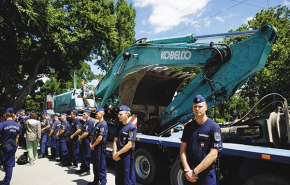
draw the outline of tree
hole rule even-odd
[[[108,61],[103,53],[109,53],[108,56],[115,56],[106,51],[115,51],[117,41],[121,37],[117,35],[116,22],[116,13],[114,1],[110,0],[91,1],[93,0],[76,1],[34,0],[36,1],[23,0],[25,1],[0,1],[0,58],[2,62],[0,68],[1,72],[0,77],[0,98],[1,102],[5,102],[4,107],[9,106],[18,109],[22,106],[28,94],[34,92],[42,84],[35,85],[43,75],[52,74],[59,81],[65,82],[70,81],[73,71],[79,69],[84,62],[92,60],[96,56],[103,56],[102,60],[103,66],[108,66]],[[131,5],[128,11],[134,11]],[[131,34],[131,30],[127,30]]]
[[[252,29],[259,29],[263,24],[268,23],[272,24],[278,31],[277,37],[275,42],[269,55],[265,68],[252,77],[242,86],[240,90],[241,94],[240,98],[245,99],[243,100],[249,99],[250,107],[254,105],[257,101],[266,95],[274,92],[283,95],[286,99],[290,98],[289,90],[288,89],[290,85],[289,79],[290,75],[289,59],[290,49],[290,43],[289,38],[290,34],[289,29],[290,21],[289,17],[290,13],[289,8],[285,6],[277,6],[271,8],[267,10],[261,10],[261,12],[256,14],[256,16],[246,24],[243,25],[234,31],[240,31]],[[270,112],[277,108],[277,107],[282,105],[278,103],[270,104],[274,101],[281,100],[277,95],[273,97],[267,98],[261,102],[260,106],[256,109],[255,114],[258,114],[263,108],[267,106],[269,107],[263,111],[265,112]],[[246,38],[233,38],[227,39],[224,41],[228,44],[239,42]],[[234,30],[230,30],[231,33]]]

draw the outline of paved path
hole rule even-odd
[[[91,167],[91,174],[87,176],[81,177],[73,172],[77,169],[68,169],[67,167],[63,167],[59,166],[59,163],[53,160],[50,160],[46,158],[37,159],[34,166],[16,165],[13,170],[13,174],[12,179],[10,184],[13,185],[87,185],[87,183],[93,181],[93,175],[92,164]],[[115,177],[114,172],[115,164],[113,160],[107,158],[107,181],[108,181],[107,185],[114,185]],[[16,153],[16,159],[26,150],[19,148]],[[4,172],[0,171],[0,183],[4,177]],[[139,185],[141,184],[136,183]]]

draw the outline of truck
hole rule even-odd
[[[95,108],[105,108],[105,119],[109,125],[108,138],[107,157],[111,158],[113,134],[118,124],[117,113],[117,106],[126,105],[131,108],[131,113],[137,117],[137,137],[134,163],[137,181],[142,184],[155,184],[164,170],[170,173],[170,185],[183,185],[184,174],[180,166],[179,147],[180,149],[182,131],[172,133],[171,131],[176,125],[185,124],[195,117],[192,111],[192,103],[196,94],[200,94],[206,99],[208,108],[219,105],[229,99],[246,80],[264,68],[278,31],[271,24],[264,24],[257,30],[198,36],[192,35],[158,39],[141,39],[137,41],[118,55],[113,65],[94,90]],[[281,96],[283,103],[279,111],[244,121],[240,121],[232,125],[222,125],[223,150],[219,158],[218,173],[218,179],[221,184],[266,185],[289,185],[290,157],[289,143],[290,139],[289,113],[287,100],[280,95],[275,96]],[[197,43],[198,40],[222,37],[239,37],[247,35],[247,39],[233,45],[209,43]],[[174,67],[199,67],[203,70],[196,75],[174,70]],[[192,80],[183,91],[176,93],[178,88],[185,80]]]

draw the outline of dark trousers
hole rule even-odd
[[[55,134],[53,134],[51,140],[51,152],[53,157],[59,157],[59,141],[57,139]]]
[[[216,185],[216,178],[215,169],[208,169],[210,170],[206,170],[202,172],[198,175],[199,179],[198,178],[197,182],[193,183],[189,182],[184,176],[184,185]]]
[[[90,142],[89,137],[87,137],[83,139],[82,140],[80,147],[80,154],[81,166],[80,168],[84,171],[88,171],[90,170],[91,156]]]
[[[88,99],[88,95],[85,94],[83,97],[84,104],[85,104],[88,109],[90,106]]]
[[[15,166],[15,153],[17,149],[17,147],[15,146],[8,146],[7,148],[3,148],[1,149],[4,171],[5,169],[5,176],[3,180],[1,185],[9,185],[11,180],[12,176],[13,167]]]
[[[59,138],[59,144],[61,160],[65,162],[66,162],[68,157],[68,153],[67,142],[66,144],[67,138],[63,136]]]
[[[41,150],[40,154],[43,155],[47,155],[48,154],[47,149],[48,134],[46,133],[42,134],[40,149],[41,149]]]
[[[118,185],[135,185],[136,183],[135,171],[134,164],[131,165],[131,161],[132,163],[134,162],[134,158],[132,157],[131,159],[131,155],[130,152],[128,153],[126,153],[121,156],[121,160],[120,160],[116,162],[115,179],[115,184]],[[131,170],[129,169],[132,168]],[[130,173],[131,171],[131,175]]]
[[[100,182],[101,185],[105,185],[107,183],[106,174],[106,162],[105,153],[105,149],[100,146],[96,146],[92,152],[93,158],[93,166],[94,178],[94,182]]]
[[[69,154],[70,162],[71,162],[75,165],[77,165],[79,162],[79,151],[80,153],[79,144],[78,138],[76,135],[71,141],[70,139],[69,146]]]

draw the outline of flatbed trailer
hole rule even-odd
[[[271,184],[280,185],[284,185],[289,184],[290,160],[290,150],[273,148],[260,146],[252,146],[243,144],[229,143],[223,143],[223,147],[222,154],[219,159],[220,163],[220,184],[265,185]],[[160,171],[165,169],[170,170],[170,177],[171,185],[181,185],[182,184],[183,173],[180,167],[179,148],[180,148],[182,131],[175,133],[173,133],[171,137],[162,137],[143,135],[138,133],[137,137],[135,155],[135,165],[137,180],[143,184],[152,184],[155,178],[160,176]],[[109,142],[106,149],[108,158],[112,158],[112,142]]]

